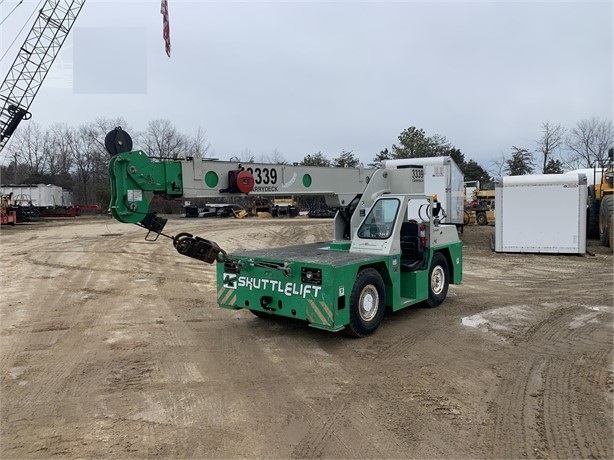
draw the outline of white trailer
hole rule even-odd
[[[71,206],[72,202],[71,193],[62,189],[62,187],[50,184],[24,184],[20,185],[4,185],[0,186],[2,195],[7,195],[12,194],[11,202],[21,205],[27,205],[30,203],[34,206],[40,208],[52,208],[64,206]]]
[[[506,176],[496,186],[495,211],[495,252],[583,254],[586,252],[586,217],[587,179],[584,173],[571,174],[567,173],[526,176]]]
[[[424,193],[427,195],[437,194],[438,200],[441,204],[446,214],[446,218],[441,222],[449,224],[463,225],[464,217],[464,205],[465,197],[463,173],[453,159],[448,156],[442,156],[438,157],[416,158],[397,160],[387,160],[383,162],[383,168],[390,169],[395,169],[412,165],[419,165],[423,166],[424,174]]]

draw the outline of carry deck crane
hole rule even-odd
[[[340,168],[236,163],[188,158],[180,160],[152,161],[144,152],[132,149],[132,140],[120,127],[106,135],[105,145],[112,156],[109,165],[111,188],[110,213],[121,222],[139,224],[157,239],[161,235],[170,238],[179,253],[209,263],[217,263],[217,301],[220,307],[230,309],[247,309],[259,317],[283,316],[306,321],[310,326],[331,331],[345,330],[349,335],[363,337],[372,333],[378,328],[386,309],[396,311],[421,302],[435,308],[445,300],[450,283],[459,284],[462,278],[462,247],[455,225],[441,223],[441,206],[434,196],[425,195],[423,166],[396,161],[380,169]],[[163,233],[166,221],[148,209],[154,194],[170,198],[231,197],[250,193],[267,196],[284,195],[325,195],[328,205],[339,209],[333,221],[333,241],[229,254],[212,241],[187,233],[171,236]]]
[[[0,102],[2,106],[0,113],[0,151],[3,149],[21,121],[29,119],[31,115],[29,109],[48,72],[59,52],[86,0],[47,0],[39,11],[36,19],[7,74],[5,79],[0,87]]]

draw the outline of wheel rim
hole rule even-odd
[[[444,288],[445,282],[445,273],[442,267],[438,265],[433,270],[431,274],[431,278],[430,283],[432,292],[436,295],[441,294]]]
[[[359,314],[362,320],[367,322],[372,320],[375,317],[379,307],[379,294],[375,286],[371,285],[366,285],[361,292],[359,302]]]

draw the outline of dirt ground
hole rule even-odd
[[[355,339],[310,328],[298,322],[260,319],[247,312],[217,308],[214,267],[177,254],[168,239],[145,243],[143,229],[106,218],[25,224],[1,228],[0,367],[1,401],[0,458],[96,457],[129,458],[613,458],[613,253],[591,241],[592,256],[496,254],[489,250],[489,235],[495,227],[468,227],[464,233],[464,284],[451,287],[447,301],[437,309],[414,308],[387,316],[378,331],[367,339]],[[211,239],[229,251],[329,240],[332,221],[312,219],[271,220],[197,219],[174,218],[167,223],[167,233],[186,231]]]

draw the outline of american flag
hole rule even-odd
[[[161,0],[161,13],[163,17],[163,36],[165,43],[165,50],[168,57],[170,57],[171,53],[170,32],[169,20],[168,9],[168,0]]]

